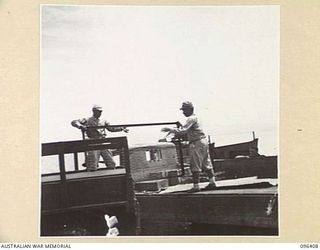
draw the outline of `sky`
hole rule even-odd
[[[93,104],[99,104],[105,107],[101,117],[113,124],[144,123],[185,121],[180,109],[182,102],[188,100],[194,104],[196,113],[204,125],[205,132],[217,146],[252,140],[252,130],[259,139],[259,152],[266,155],[276,155],[278,151],[279,81],[280,11],[278,6],[129,6],[43,5],[41,11],[41,133],[41,143],[81,139],[81,132],[70,125],[72,120],[91,116]],[[130,133],[109,133],[110,136],[128,136],[129,145],[155,143],[165,135],[158,127],[130,128]]]

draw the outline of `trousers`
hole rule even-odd
[[[193,173],[197,173],[203,171],[209,173],[213,173],[213,170],[209,155],[209,147],[206,138],[192,142],[189,144],[190,158],[190,168]]]
[[[107,168],[115,168],[115,164],[116,165],[113,159],[113,155],[111,151],[107,149],[102,149],[104,150],[100,150],[88,151],[86,154],[86,160],[85,158],[87,170],[96,170],[98,167],[99,159],[101,155]]]

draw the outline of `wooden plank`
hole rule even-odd
[[[76,206],[97,206],[101,204],[124,201],[127,201],[127,190],[126,175],[111,175],[109,176],[101,176],[89,178],[68,180],[65,182],[54,182],[42,183],[41,202],[42,206],[42,210],[51,211],[49,210],[65,209]],[[63,197],[60,192],[61,188],[65,196]]]
[[[99,177],[115,175],[121,175],[126,174],[125,169],[121,168],[117,169],[100,169],[96,171],[89,172],[85,171],[69,173],[66,173],[66,180],[72,180],[86,178]],[[60,181],[60,175],[58,172],[56,175],[52,175],[44,176],[41,177],[41,182],[44,183],[49,182]]]
[[[161,179],[168,177],[167,172],[165,171],[159,171],[157,172],[151,172],[149,175],[150,180],[154,180]]]
[[[52,209],[48,210],[44,209],[40,212],[44,215],[49,214],[64,213],[72,211],[85,210],[101,208],[115,207],[120,206],[127,206],[128,202],[129,201],[120,201],[116,202],[110,202],[101,204],[91,205],[73,206],[67,208],[61,209]]]
[[[60,183],[49,183],[51,184],[47,184],[45,188],[42,185],[41,192],[41,211],[51,209],[60,209],[63,207],[61,199],[60,190]]]
[[[68,153],[83,152],[93,150],[104,149],[102,148],[116,149],[121,148],[125,141],[126,141],[126,137],[117,137],[115,138],[93,139],[62,142],[44,143],[42,145],[42,156],[53,155],[64,153],[64,154]]]
[[[180,184],[182,179],[180,178],[182,177],[172,177],[167,180],[169,180],[169,184],[170,186],[174,186]]]
[[[250,188],[236,189],[232,189],[222,190],[224,189],[219,190],[201,191],[197,193],[195,193],[195,195],[200,195],[198,196],[211,194],[214,195],[227,195],[232,194],[241,195],[245,194],[246,195],[252,195],[259,194],[264,195],[262,194],[268,195],[272,195],[278,192],[278,188],[276,186],[265,188]]]
[[[95,171],[94,171],[86,172],[88,171],[75,173],[69,174],[67,175],[67,179],[70,180],[78,179],[83,178],[100,177],[116,175],[122,175],[126,174],[126,173],[125,169],[121,168],[117,169],[106,169]]]
[[[218,172],[222,173],[217,177],[220,179],[230,179],[246,177],[251,176],[258,176],[258,178],[277,178],[278,174],[277,157],[275,156],[268,156],[270,157],[254,158],[242,158],[236,159],[214,160],[214,172]]]
[[[69,206],[93,205],[110,202],[115,202],[127,200],[126,193],[127,188],[126,185],[126,180],[125,176],[104,176],[106,177],[93,178],[77,180],[67,181],[67,191],[69,199]]]
[[[215,194],[205,195],[193,194],[176,196],[174,195],[136,195],[140,205],[141,215],[141,219],[152,219],[154,223],[163,221],[180,222],[200,223],[220,225],[232,225],[256,227],[269,228],[278,228],[277,201],[271,214],[267,214],[267,208],[271,205],[273,199],[277,199],[275,190],[273,193],[265,194],[252,193],[240,195],[236,193],[230,194]]]
[[[231,159],[238,155],[249,155],[249,148],[252,147],[257,147],[258,143],[258,139],[254,139],[254,140],[246,142],[234,144],[226,145],[217,147],[216,148],[214,143],[210,144],[209,145],[209,149],[212,159]]]
[[[248,178],[243,178],[226,180],[216,181],[216,184],[218,188],[232,186],[239,186],[243,185],[254,184],[265,183],[265,182],[269,183],[274,186],[277,185],[277,179],[257,179],[257,177],[246,177]],[[190,184],[182,184],[168,187],[166,190],[160,192],[160,194],[165,194],[179,192],[183,192],[188,190],[192,188],[193,184],[189,183]],[[202,188],[203,188],[210,183],[206,182],[201,182],[203,183],[199,183],[201,189]],[[205,191],[200,191],[203,192]]]
[[[147,181],[136,182],[135,185],[135,189],[138,191],[159,191],[163,188],[169,187],[168,186],[168,179],[163,179],[159,180],[155,180]]]
[[[250,195],[250,194],[254,195],[255,194],[273,194],[277,193],[279,187],[275,186],[271,186],[273,187],[259,188],[246,188],[240,189],[242,188],[236,189],[226,189],[202,191],[197,192],[193,193],[183,192],[168,192],[162,191],[158,193],[151,194],[149,195],[160,196],[202,196],[213,195],[238,194],[236,195],[246,194]],[[187,185],[189,188],[187,190],[191,189],[193,185],[194,184],[184,184],[182,185]],[[135,195],[139,196],[143,196],[143,194],[138,193]],[[204,186],[209,183],[203,183],[204,185],[202,186]]]

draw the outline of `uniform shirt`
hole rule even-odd
[[[72,121],[72,125],[76,127],[79,127],[80,124],[85,126],[88,128],[86,132],[88,138],[105,138],[106,136],[106,129],[111,132],[119,132],[123,130],[125,128],[121,127],[112,127],[104,128],[90,129],[90,127],[97,126],[106,126],[110,125],[106,120],[100,119],[93,116],[89,118],[84,118]]]
[[[205,133],[203,132],[201,124],[195,114],[190,115],[192,116],[187,117],[186,123],[179,128],[175,129],[174,128],[174,133],[178,135],[182,135],[186,134],[187,136],[188,141],[191,142],[196,141],[201,139],[206,138]]]

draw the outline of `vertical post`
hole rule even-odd
[[[214,151],[215,143],[209,143],[208,147],[209,145],[209,154],[212,166],[214,169]]]
[[[88,163],[87,162],[87,156],[88,154],[86,150],[84,153],[84,159],[85,163],[84,164]],[[81,130],[82,134],[82,139],[85,140],[85,131],[83,130]]]
[[[81,130],[82,134],[82,139],[85,140],[85,131],[83,130]]]
[[[121,143],[123,150],[121,150],[123,153],[123,158],[125,166],[126,174],[126,181],[127,195],[127,199],[129,203],[129,207],[132,207],[134,198],[135,197],[134,188],[133,178],[132,178],[130,166],[130,161],[129,150],[127,140],[126,138],[121,138]]]
[[[74,166],[76,171],[80,170],[79,169],[78,156],[77,152],[76,151],[74,154]]]
[[[178,140],[177,144],[178,142],[179,157],[180,165],[182,172],[182,176],[186,175],[185,174],[184,164],[183,155],[182,144],[180,139],[178,139]]]
[[[140,219],[139,204],[135,196],[134,187],[134,182],[131,174],[130,163],[130,154],[127,139],[126,137],[122,138],[121,139],[121,143],[123,150],[120,151],[124,153],[123,157],[126,171],[127,191],[127,195],[128,205],[127,210],[130,210],[127,212],[133,212],[134,215],[136,220],[136,234],[139,234],[140,230]]]
[[[126,167],[126,164],[124,156],[124,149],[120,147],[119,149],[118,147],[119,157],[119,165],[122,167]]]
[[[62,182],[65,182],[66,180],[65,166],[65,162],[64,155],[63,153],[59,153],[59,161],[60,177]]]
[[[255,140],[255,133],[256,132],[252,131],[253,136],[253,140]]]
[[[59,153],[59,162],[60,176],[61,180],[60,181],[60,192],[62,208],[63,208],[67,207],[68,203],[67,189],[65,165],[64,153]]]

